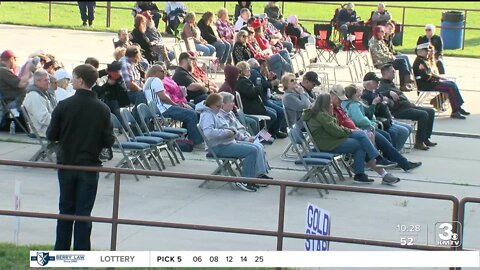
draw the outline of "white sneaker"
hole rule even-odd
[[[252,187],[249,185],[245,183],[237,182],[235,182],[235,185],[242,190],[250,192],[256,192],[257,190],[257,189]]]

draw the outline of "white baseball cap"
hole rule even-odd
[[[72,77],[67,71],[63,69],[60,69],[56,71],[55,70],[54,77],[57,81],[63,79],[68,78],[70,81],[72,78]]]

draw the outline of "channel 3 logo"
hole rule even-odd
[[[455,222],[437,222],[435,225],[435,241],[436,245],[443,246],[457,247],[461,245],[461,240],[458,232],[461,232],[462,230],[461,224],[457,221],[453,221]],[[456,226],[456,228],[453,227]]]

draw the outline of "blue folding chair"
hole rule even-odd
[[[307,172],[300,180],[300,182],[306,182],[310,179],[316,179],[320,183],[328,183],[328,179],[324,173],[326,170],[334,182],[334,177],[330,170],[330,166],[332,165],[332,160],[318,157],[314,157],[309,149],[301,131],[293,126],[293,128],[287,128],[287,132],[293,148],[296,153],[298,158],[295,162],[296,165],[302,165]],[[298,190],[300,188],[293,188],[289,193],[289,195]],[[321,189],[317,189],[320,196],[323,197]],[[328,194],[328,190],[325,190],[326,194]]]
[[[126,167],[134,170],[136,169],[135,164],[138,163],[143,170],[147,169],[148,160],[147,155],[150,152],[151,148],[150,144],[131,141],[119,120],[115,115],[111,113],[111,120],[113,124],[114,133],[115,137],[115,142],[112,148],[117,149],[122,153],[123,157],[114,167]],[[138,176],[134,174],[135,179],[139,182]],[[104,178],[108,178],[111,173],[108,173]],[[123,140],[121,141],[120,139],[123,134]]]
[[[138,124],[131,113],[126,109],[121,112],[122,121],[127,129],[129,138],[133,141],[151,144],[152,151],[150,156],[154,161],[159,169],[161,170],[166,168],[160,151],[167,149],[166,143],[162,138],[150,136],[138,135],[140,136],[134,134],[143,134]]]

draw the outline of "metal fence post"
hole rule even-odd
[[[277,233],[277,251],[282,251],[283,249],[284,228],[285,212],[286,191],[286,186],[284,185],[280,185],[279,212],[278,224]]]
[[[113,205],[112,218],[111,239],[111,245],[110,249],[111,251],[115,251],[117,242],[118,226],[119,204],[120,182],[120,173],[117,171],[116,173],[115,171],[114,190]]]

